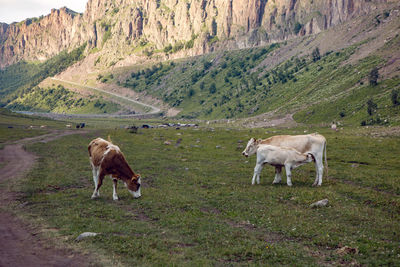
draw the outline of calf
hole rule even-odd
[[[260,183],[260,174],[262,170],[264,164],[268,163],[269,164],[280,170],[284,166],[286,171],[287,179],[287,185],[292,187],[291,176],[291,170],[304,164],[313,161],[313,155],[310,153],[301,153],[294,149],[293,148],[281,147],[271,145],[261,144],[261,140],[256,140],[253,138],[251,138],[248,143],[245,150],[243,151],[243,155],[250,156],[256,153],[257,157],[256,165],[254,169],[254,174],[252,179],[252,183],[254,186],[256,179],[258,184]],[[277,182],[275,178],[274,183]]]
[[[119,147],[101,138],[96,138],[89,143],[88,150],[92,169],[95,188],[91,199],[99,197],[99,190],[106,175],[110,175],[113,180],[113,199],[118,200],[117,192],[116,192],[118,180],[122,180],[125,184],[128,190],[133,196],[135,198],[139,198],[141,195],[140,187],[141,183],[141,178],[139,174],[135,174],[127,163],[123,154],[120,150]]]

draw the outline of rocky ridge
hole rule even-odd
[[[148,1],[144,0],[89,0],[84,14],[80,14],[66,8],[53,9],[49,15],[35,19],[30,19],[9,25],[0,23],[0,69],[22,60],[34,61],[47,59],[64,50],[71,50],[87,42],[87,54],[96,54],[94,65],[105,66],[133,64],[139,60],[154,58],[163,59],[200,55],[217,49],[242,48],[289,39],[298,36],[313,34],[337,25],[352,18],[366,14],[375,9],[384,8],[396,0],[330,0],[326,1],[308,0],[191,0],[184,1],[168,0]]]

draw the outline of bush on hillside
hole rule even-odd
[[[369,75],[369,82],[371,86],[376,86],[378,84],[379,72],[377,67],[376,67],[372,69]]]

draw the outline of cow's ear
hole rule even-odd
[[[262,142],[262,139],[259,139],[256,141],[258,145],[259,144]]]

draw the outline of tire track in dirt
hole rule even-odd
[[[93,259],[89,256],[78,253],[69,249],[59,248],[55,248],[50,240],[40,235],[35,234],[40,230],[23,222],[4,208],[11,204],[17,197],[15,193],[9,191],[7,185],[10,180],[17,179],[32,168],[36,161],[37,156],[24,150],[23,145],[39,142],[46,143],[67,135],[88,133],[85,131],[61,131],[55,130],[48,134],[24,139],[7,144],[0,152],[0,161],[6,164],[0,171],[0,199],[3,208],[0,208],[0,266],[85,266],[94,265]]]

